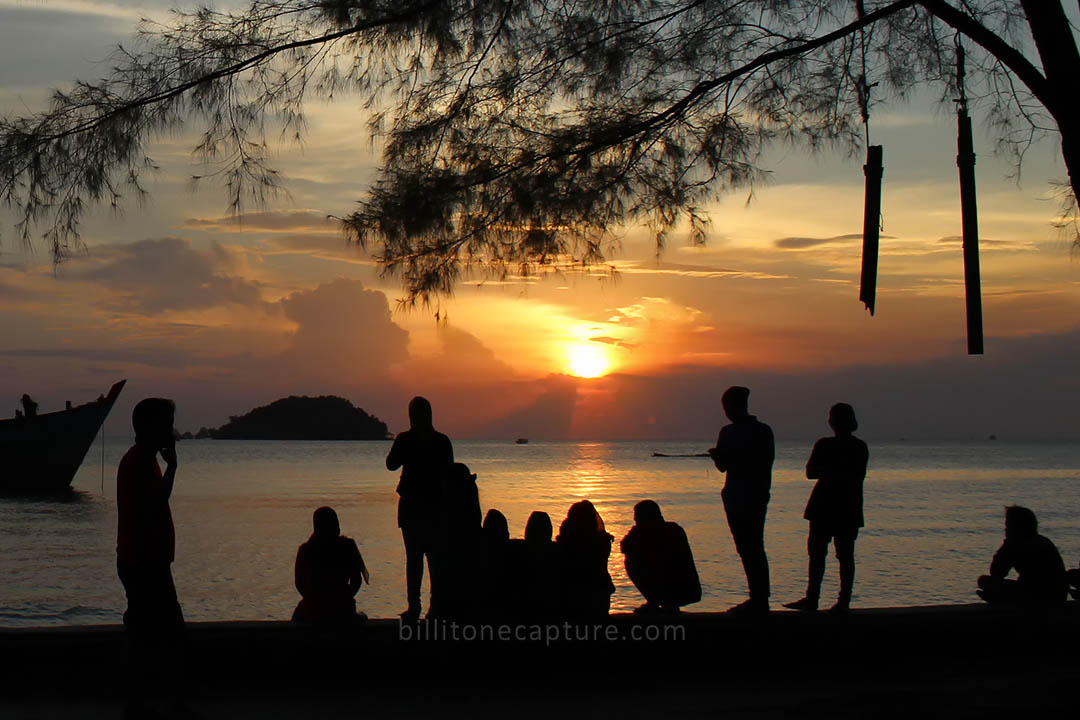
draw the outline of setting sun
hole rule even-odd
[[[609,372],[611,367],[611,361],[605,348],[594,343],[570,345],[567,350],[569,371],[576,376],[586,378],[593,378],[602,376]]]

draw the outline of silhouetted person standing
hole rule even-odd
[[[132,417],[136,442],[122,458],[117,471],[117,570],[129,603],[123,619],[131,650],[133,674],[125,679],[130,683],[128,713],[131,718],[153,711],[149,706],[151,696],[165,696],[182,705],[180,697],[184,618],[178,601],[171,570],[175,555],[175,533],[169,503],[178,466],[173,429],[175,406],[172,400],[147,397],[135,406]],[[157,460],[159,452],[167,468],[162,472]]]
[[[1074,599],[1080,600],[1080,568],[1072,568],[1067,571],[1067,581],[1070,587],[1069,591]]]
[[[1039,533],[1036,516],[1030,509],[1014,505],[1005,508],[1005,540],[992,559],[989,575],[979,576],[977,595],[989,603],[1034,608],[1061,605],[1067,598],[1067,581],[1064,563],[1057,549],[1051,541]],[[1016,569],[1018,580],[1007,579],[1009,572]]]
[[[431,609],[437,611],[438,551],[442,483],[454,462],[453,447],[448,437],[434,429],[430,401],[418,395],[409,402],[410,429],[397,435],[386,459],[387,470],[402,469],[397,491],[399,495],[398,524],[401,529],[405,547],[408,608],[401,616],[411,622],[418,618],[422,608],[420,595],[423,576],[423,563],[426,555],[430,577]]]
[[[657,612],[678,613],[680,607],[701,601],[701,587],[692,552],[685,531],[677,523],[665,521],[659,505],[650,499],[635,504],[634,513],[635,524],[621,542],[620,548],[625,557],[626,573],[647,602],[635,612]]]
[[[39,406],[37,402],[33,400],[29,394],[24,394],[20,401],[22,405],[25,418],[32,418],[36,416]]]
[[[869,457],[867,444],[852,434],[858,426],[852,405],[840,402],[830,409],[828,421],[835,437],[820,438],[815,444],[806,467],[807,478],[816,481],[803,515],[810,523],[807,547],[809,558],[808,584],[805,598],[784,605],[792,609],[814,611],[818,606],[829,544],[833,542],[840,572],[840,588],[838,600],[831,610],[840,612],[849,610],[855,574],[855,544],[859,529],[864,526],[863,503],[863,488]]]
[[[726,481],[721,494],[729,527],[738,553],[742,561],[749,586],[749,599],[733,607],[731,611],[767,612],[769,608],[770,583],[768,561],[764,544],[764,534],[767,508],[770,497],[772,466],[775,454],[773,434],[770,427],[748,413],[749,388],[733,385],[723,393],[722,402],[725,413],[732,422],[721,429],[716,446],[708,451],[718,470],[726,473]]]
[[[571,619],[587,619],[606,616],[610,608],[610,599],[615,590],[607,566],[613,538],[606,530],[603,520],[590,501],[582,500],[572,505],[560,527],[556,542],[560,572],[561,608],[564,614]]]
[[[295,585],[302,598],[292,616],[292,621],[318,624],[336,624],[354,622],[367,616],[357,613],[354,597],[364,583],[370,583],[370,576],[355,540],[341,534],[338,516],[332,508],[323,506],[313,512],[313,532],[309,539],[298,548],[294,571]]]

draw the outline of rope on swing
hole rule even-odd
[[[865,189],[862,262],[859,298],[873,317],[875,310],[881,216],[881,187],[883,172],[883,146],[870,144],[869,115],[870,90],[873,86],[866,79],[866,39],[864,31],[860,28],[859,35],[861,62],[861,72],[857,86],[858,99],[865,129],[867,160],[863,167],[865,178]],[[865,14],[863,0],[856,0],[857,15],[861,19]]]
[[[958,127],[958,152],[956,161],[959,171],[961,203],[968,351],[968,355],[980,355],[984,353],[977,204],[976,199],[975,158],[971,119],[968,112],[964,83],[965,79],[965,56],[959,33],[955,33],[954,40],[956,52],[956,82],[959,96],[956,100]]]

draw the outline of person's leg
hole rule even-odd
[[[831,539],[831,532],[821,524],[810,522],[807,544],[808,560],[808,583],[805,597],[799,600],[783,605],[791,609],[812,611],[818,608],[821,587],[825,571],[828,546]]]
[[[767,608],[770,592],[769,568],[764,546],[764,530],[767,505],[741,505],[729,506],[725,501],[725,510],[736,548],[742,562],[747,580],[751,604]]]
[[[747,580],[748,589],[751,583],[751,573],[747,563],[744,546],[746,542],[744,527],[744,520],[739,508],[732,503],[730,503],[724,497],[724,508],[727,521],[734,545],[742,563]]]
[[[840,576],[840,590],[837,603],[834,609],[839,610],[845,610],[850,606],[855,576],[855,545],[858,533],[858,527],[836,531],[834,538],[834,547],[839,566]]]
[[[645,604],[636,610],[642,611],[659,610],[660,599],[657,591],[654,574],[648,562],[636,553],[628,553],[625,557],[625,566],[628,577],[645,600]]]
[[[189,712],[185,700],[186,637],[183,613],[179,603],[170,564],[154,565],[149,573],[152,595],[155,642],[155,652],[159,658],[156,663],[160,695],[166,699],[167,712],[173,715],[181,715]]]
[[[406,572],[408,608],[406,613],[417,617],[421,611],[421,588],[424,569],[424,550],[419,533],[413,528],[405,526],[401,528],[406,554]]]
[[[748,513],[743,543],[746,554],[743,559],[748,578],[751,599],[767,605],[771,593],[770,582],[770,572],[765,547],[765,540],[764,536],[767,510],[767,504],[761,504],[754,507]]]
[[[150,655],[146,634],[146,615],[147,595],[143,576],[135,564],[117,562],[118,575],[125,590],[127,605],[123,617],[127,650],[127,670],[123,675],[127,697],[125,717],[135,718],[148,712],[151,706],[151,690],[153,679],[150,672],[153,667],[153,661]]]
[[[435,616],[445,614],[446,608],[445,586],[444,555],[430,537],[425,537],[423,545],[426,559],[429,581],[429,613]]]
[[[1026,597],[1018,581],[992,577],[988,575],[983,575],[978,578],[978,596],[990,604],[1014,605],[1022,605]]]
[[[1070,587],[1069,591],[1075,599],[1080,600],[1080,568],[1068,569],[1066,574],[1068,583]]]

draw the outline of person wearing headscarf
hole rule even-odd
[[[410,621],[417,620],[421,611],[421,588],[426,557],[430,575],[431,609],[437,609],[439,572],[437,556],[441,523],[440,512],[443,481],[454,462],[453,448],[449,438],[434,428],[432,406],[426,398],[417,395],[409,402],[408,410],[411,428],[397,435],[386,459],[386,468],[391,471],[402,468],[397,490],[399,496],[398,513],[398,525],[402,533],[406,556],[407,609],[401,614],[403,618]]]
[[[556,542],[560,573],[561,610],[568,618],[583,619],[606,616],[610,608],[610,599],[615,590],[607,565],[614,538],[606,530],[603,520],[590,501],[582,500],[572,505],[560,527]]]
[[[302,597],[293,614],[293,621],[320,624],[332,624],[353,621],[367,617],[356,612],[355,595],[364,583],[370,583],[370,576],[355,540],[341,534],[338,516],[332,508],[323,506],[313,512],[313,534],[298,549],[294,571],[295,585]]]

